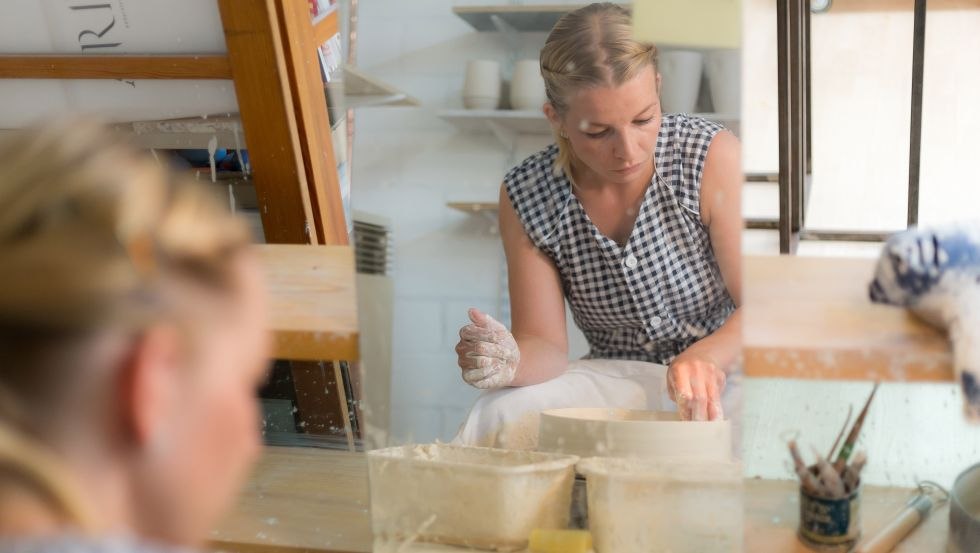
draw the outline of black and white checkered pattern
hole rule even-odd
[[[588,358],[640,360],[666,364],[692,344],[720,327],[736,307],[727,290],[711,246],[708,231],[700,219],[700,181],[710,141],[723,127],[705,120],[684,115],[664,115],[655,151],[656,173],[647,191],[631,235],[623,248],[597,230],[572,192],[569,179],[553,168],[558,149],[554,144],[530,157],[509,172],[504,181],[507,193],[531,240],[552,259],[560,273],[563,289],[576,321],[590,343]]]

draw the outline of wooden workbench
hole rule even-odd
[[[796,536],[799,512],[798,485],[796,481],[787,481],[750,479],[746,481],[744,501],[745,509],[745,552],[808,553],[812,551],[799,542]],[[861,510],[863,537],[870,538],[900,512],[914,492],[908,489],[873,486],[865,486],[862,491]],[[948,506],[943,506],[938,509],[893,550],[894,553],[945,553],[948,530]]]
[[[867,290],[874,271],[876,259],[781,256],[751,256],[744,259],[744,313],[743,328],[745,375],[755,377],[904,380],[909,381],[952,381],[950,345],[943,332],[927,325],[902,308],[871,303]]]
[[[286,447],[266,447],[237,503],[236,508],[212,534],[214,544],[223,551],[292,553],[302,551],[326,553],[358,553],[371,551],[366,458],[361,454],[325,449]]]
[[[307,448],[282,448],[268,447],[233,512],[213,534],[215,546],[225,551],[293,553],[301,551],[324,553],[361,553],[371,551],[372,543],[369,520],[366,457],[362,454]],[[795,482],[748,479],[744,491],[746,552],[804,553],[810,551],[798,542],[795,535],[798,518],[798,491]],[[902,508],[912,493],[909,489],[865,486],[862,501],[863,528],[866,536],[871,536]],[[943,506],[896,549],[896,553],[939,553],[945,550],[948,509]],[[402,551],[416,553],[464,551],[458,548],[418,544]]]

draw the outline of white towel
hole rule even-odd
[[[536,448],[538,441],[538,425],[541,411],[560,408],[615,408],[664,411],[676,411],[676,405],[669,399],[666,383],[667,366],[639,361],[587,359],[572,361],[565,373],[555,379],[536,385],[487,391],[479,397],[452,443],[467,445],[527,450]],[[726,418],[733,420],[733,435],[738,436],[740,405],[738,377],[730,377],[722,398]]]

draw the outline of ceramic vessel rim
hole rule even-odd
[[[457,470],[502,474],[517,474],[532,473],[570,468],[579,462],[580,458],[574,455],[539,451],[520,451],[519,454],[528,454],[541,460],[515,465],[504,465],[482,464],[470,462],[464,463],[435,459],[423,459],[407,456],[395,455],[399,452],[410,451],[419,446],[436,446],[441,448],[482,452],[494,455],[505,455],[515,451],[505,449],[444,444],[410,444],[369,451],[367,453],[369,460],[379,461],[383,460],[396,461],[409,464],[451,468]]]

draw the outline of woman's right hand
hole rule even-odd
[[[459,332],[460,340],[455,349],[458,355],[458,364],[462,371],[463,380],[476,388],[485,389],[501,388],[509,385],[514,380],[520,360],[520,352],[514,336],[504,325],[474,307],[467,312],[472,323],[462,327]]]

